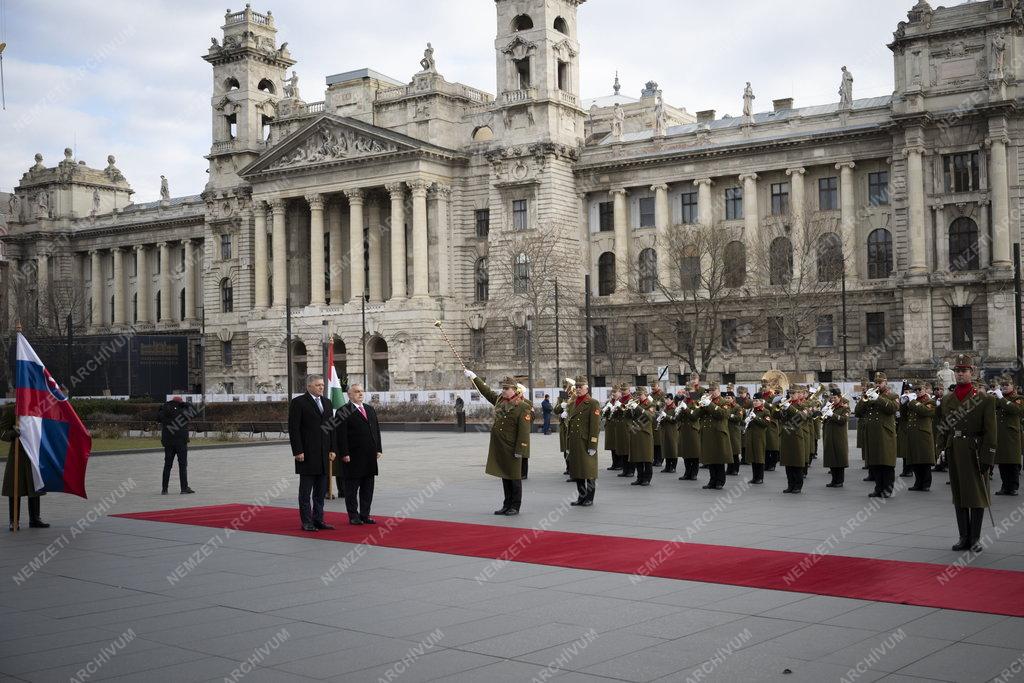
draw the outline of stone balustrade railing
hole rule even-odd
[[[507,104],[532,101],[536,98],[536,89],[532,88],[525,89],[506,91],[502,93],[503,101]]]

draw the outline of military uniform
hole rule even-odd
[[[862,398],[855,407],[855,414],[863,425],[863,454],[875,485],[870,497],[887,497],[891,495],[895,479],[896,449],[896,435],[895,414],[897,410],[897,402],[889,392],[880,392],[878,398],[873,400]],[[875,381],[880,382],[885,380],[885,375],[877,372]]]
[[[653,467],[658,467],[662,465],[664,461],[665,455],[662,450],[661,441],[660,426],[655,418],[653,429]],[[666,401],[666,396],[659,384],[652,385],[649,397],[655,416],[659,415]]]
[[[995,495],[1018,495],[1022,459],[1021,420],[1024,415],[1024,396],[1015,393],[996,399],[997,441],[997,450],[995,460],[1000,472],[1001,486]]]
[[[780,431],[780,422],[778,418],[779,410],[778,405],[774,403],[774,392],[768,391],[762,393],[762,397],[765,402],[765,409],[771,419],[766,433],[765,456],[765,471],[774,471],[780,459],[781,440]]]
[[[648,397],[642,395],[634,399],[635,406],[625,410],[627,420],[626,425],[629,435],[629,462],[636,468],[637,479],[631,485],[649,486],[653,475],[654,443],[653,429],[656,415],[652,404]]]
[[[830,470],[831,480],[826,486],[832,488],[843,487],[845,479],[845,469],[849,466],[848,443],[848,424],[850,413],[849,406],[845,400],[841,399],[838,403],[833,404],[828,415],[823,417],[823,465]]]
[[[754,484],[762,484],[765,466],[767,434],[772,422],[769,411],[764,405],[750,408],[753,412],[746,425],[744,436],[747,445],[746,457],[752,468],[752,478],[749,483]]]
[[[669,473],[675,473],[678,459],[679,427],[676,416],[674,400],[669,396],[665,401],[656,421],[656,425],[659,429],[661,444],[661,449],[665,462],[665,466],[662,472]]]
[[[606,469],[610,471],[621,470],[622,466],[621,457],[617,445],[617,439],[618,421],[613,418],[613,411],[616,400],[613,395],[608,400],[602,410],[602,422],[604,434],[604,450],[611,454],[611,465]]]
[[[743,408],[736,403],[732,403],[728,408],[729,412],[728,423],[732,461],[727,467],[726,475],[735,475],[739,473],[743,436],[743,426],[745,415]]]
[[[933,426],[936,409],[935,401],[930,397],[921,397],[908,401],[900,411],[903,416],[906,434],[905,450],[903,455],[905,467],[910,469],[915,478],[914,485],[908,489],[912,491],[929,491],[932,479],[931,469],[935,462],[935,449],[933,435]]]
[[[29,526],[35,528],[46,528],[50,525],[40,520],[41,506],[40,496],[45,495],[45,491],[35,491],[31,464],[24,448],[18,448],[18,473],[16,487],[14,479],[15,445],[18,434],[15,430],[15,415],[13,405],[7,405],[0,414],[0,440],[11,443],[5,467],[2,484],[2,495],[8,497],[9,505],[9,529],[14,530],[14,498],[16,491],[19,498],[28,498]]]
[[[620,449],[621,461],[623,465],[622,472],[617,476],[626,478],[634,476],[636,469],[636,464],[630,459],[631,435],[631,418],[626,414],[625,406],[632,398],[628,386],[622,384],[619,406],[614,415],[618,422],[618,437],[617,441]]]
[[[700,418],[695,398],[691,399],[683,398],[686,402],[684,407],[678,410],[676,418],[679,430],[678,449],[678,457],[683,459],[684,465],[684,474],[678,479],[690,481],[696,480],[701,460]]]
[[[799,399],[790,399],[789,404],[782,403],[779,407],[778,418],[780,422],[780,464],[786,468],[787,486],[783,493],[800,493],[802,489],[805,469],[807,465],[806,422],[804,410]],[[798,392],[800,388],[794,388],[794,393]]]
[[[503,507],[494,514],[514,515],[519,513],[522,497],[522,463],[529,455],[530,435],[532,424],[532,404],[518,394],[511,400],[503,398],[474,374],[472,381],[483,397],[495,406],[494,419],[490,433],[490,440],[485,474],[501,478],[503,483],[504,495]],[[502,382],[502,388],[517,387],[515,380],[507,377]]]
[[[571,401],[567,388],[559,393],[556,403],[552,407],[552,416],[559,438],[559,445],[560,451],[566,463],[566,469],[564,474],[568,474],[568,447],[565,427],[562,415],[565,413],[567,418],[567,409]]]
[[[964,383],[944,395],[940,407],[952,495],[960,537],[953,550],[982,549],[979,543],[985,508],[990,506],[988,483],[988,471],[995,459],[997,447],[997,432],[996,409],[994,398],[978,391],[972,384]],[[974,370],[972,359],[966,353],[957,357],[955,369],[959,372]]]
[[[914,475],[906,458],[907,456],[909,433],[907,424],[908,420],[908,415],[905,409],[906,401],[902,398],[909,391],[905,385],[899,400],[899,407],[895,416],[896,423],[897,443],[897,458],[903,460],[903,464],[900,477],[909,477]]]
[[[707,466],[710,474],[709,483],[702,488],[709,489],[722,489],[726,481],[725,467],[732,462],[732,446],[729,432],[728,421],[730,409],[721,404],[721,398],[713,398],[707,405],[698,404],[697,412],[699,416],[701,448],[700,462]]]
[[[941,428],[942,423],[941,421],[940,410],[942,397],[938,388],[936,388],[934,398],[936,405],[936,411],[933,417],[933,438],[935,449],[935,457],[936,463],[932,470],[934,472],[943,472],[947,471],[944,452],[944,446],[945,440]]]
[[[593,504],[596,488],[596,481],[598,474],[597,451],[599,440],[601,413],[600,403],[588,394],[584,396],[575,398],[568,408],[567,433],[569,455],[568,462],[569,476],[576,482],[579,496],[574,505],[589,506]],[[576,381],[577,387],[588,385],[587,377],[579,377]]]

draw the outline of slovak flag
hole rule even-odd
[[[90,435],[56,381],[45,367],[25,337],[19,332],[17,336],[16,389],[16,402],[15,407],[20,433],[20,442],[31,464],[35,491],[62,492],[86,498],[85,483],[86,467],[92,444]]]

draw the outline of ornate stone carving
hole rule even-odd
[[[423,57],[420,61],[422,72],[427,73],[436,73],[436,64],[433,56],[434,50],[430,42],[428,42]]]
[[[513,60],[519,60],[525,58],[536,49],[536,45],[523,39],[521,36],[515,36],[502,50],[503,53],[510,56]]]
[[[292,167],[321,162],[369,156],[397,152],[398,148],[394,143],[374,138],[349,130],[332,128],[324,126],[320,128],[300,143],[298,147],[287,153],[269,166],[267,170]]]
[[[299,79],[295,71],[293,69],[291,78],[284,80],[283,91],[284,98],[300,99],[298,84]]]
[[[840,99],[840,109],[845,110],[852,108],[853,100],[853,78],[852,73],[848,70],[846,66],[842,66],[842,78],[839,91]]]
[[[160,192],[160,196],[162,201],[169,201],[170,197],[168,182],[165,176],[161,174]]]
[[[748,119],[752,119],[753,113],[753,102],[755,96],[750,82],[747,82],[744,90],[743,99],[743,116]]]

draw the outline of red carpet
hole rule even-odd
[[[350,526],[345,513],[327,513],[325,520],[337,526],[337,530],[312,533],[300,531],[297,510],[276,507],[252,508],[237,504],[115,515],[126,518],[327,540],[554,566],[750,587],[1013,616],[1024,616],[1024,572],[828,555],[821,556],[790,552],[527,529],[510,527],[405,518],[377,518],[377,526]],[[961,555],[949,552],[951,562]]]

